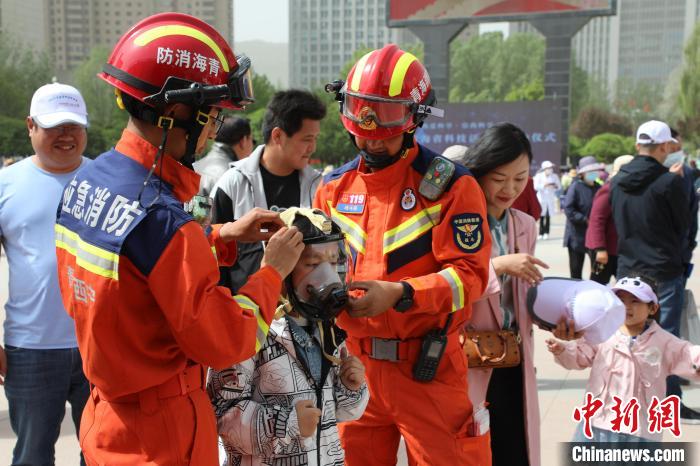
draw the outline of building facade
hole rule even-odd
[[[312,88],[341,77],[340,72],[356,51],[365,48],[379,48],[391,42],[401,45],[416,43],[417,39],[408,30],[401,28],[386,28],[386,0],[289,0],[289,50],[290,54],[289,81],[291,87]]]
[[[141,19],[159,12],[176,11],[190,14],[202,19],[212,25],[231,43],[233,42],[233,5],[231,1],[204,0],[122,0],[118,1],[106,0],[0,0],[0,28],[4,33],[40,52],[45,52],[53,59],[57,70],[73,69],[88,57],[91,49],[96,46],[102,46],[111,49],[126,30]]]

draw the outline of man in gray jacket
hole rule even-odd
[[[225,118],[220,129],[216,135],[214,144],[206,156],[193,164],[195,171],[201,175],[200,188],[200,195],[209,196],[216,182],[230,167],[231,163],[244,158],[251,154],[254,147],[250,123],[247,118],[229,116]]]
[[[263,121],[262,129],[264,144],[257,147],[249,157],[232,164],[231,168],[218,180],[209,196],[213,199],[212,217],[215,223],[237,219],[255,207],[273,210],[281,210],[290,207],[311,207],[316,188],[321,178],[320,173],[309,166],[309,160],[316,148],[316,141],[320,133],[320,121],[325,117],[326,107],[317,97],[307,91],[289,90],[276,93],[268,105]],[[235,293],[245,283],[248,276],[258,270],[263,253],[263,243],[238,244],[238,256],[235,266],[221,269],[221,284],[228,287]]]

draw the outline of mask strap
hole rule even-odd
[[[322,322],[317,322],[320,333],[320,339],[322,343],[321,345],[322,351],[325,358],[335,365],[339,365],[343,362],[341,359],[329,354],[325,351],[325,346],[322,342],[325,342],[324,333]],[[334,348],[338,347],[335,337],[335,333],[333,329],[332,322],[330,327],[331,334],[331,338]]]

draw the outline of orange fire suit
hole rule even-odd
[[[458,331],[471,314],[471,302],[480,297],[487,283],[491,241],[487,224],[485,200],[479,186],[466,169],[458,166],[451,180],[440,197],[433,202],[419,193],[419,186],[435,154],[422,147],[416,147],[392,166],[370,173],[360,157],[328,174],[316,195],[315,206],[324,210],[343,228],[353,256],[354,268],[349,274],[353,281],[366,280],[408,281],[415,290],[413,307],[402,314],[392,309],[372,318],[352,318],[343,313],[337,321],[348,333],[347,345],[352,353],[359,355],[365,366],[370,395],[369,404],[362,418],[339,426],[347,465],[395,465],[400,436],[404,437],[411,465],[489,465],[491,456],[488,434],[478,435],[472,416],[472,406],[467,394],[466,361],[458,340]],[[434,379],[430,382],[418,382],[412,378],[412,368],[420,353],[422,338],[431,330],[444,327],[450,312],[454,316],[448,331],[448,342]]]
[[[218,465],[216,424],[211,404],[203,388],[205,366],[224,368],[253,356],[266,337],[281,288],[281,276],[271,267],[260,268],[235,297],[225,288],[217,286],[219,275],[215,254],[221,264],[231,264],[235,258],[236,244],[221,241],[217,226],[207,234],[182,208],[182,203],[197,193],[200,177],[171,158],[164,155],[162,170],[158,167],[138,198],[158,148],[126,130],[114,150],[98,156],[90,170],[81,170],[66,188],[57,218],[56,240],[60,286],[65,307],[74,320],[85,374],[94,387],[81,421],[80,443],[88,465]]]

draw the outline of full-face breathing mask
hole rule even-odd
[[[308,244],[300,260],[301,266],[287,278],[289,299],[294,309],[308,319],[315,321],[329,321],[337,317],[346,307],[349,299],[347,285],[345,278],[347,267],[348,257],[344,250],[344,240],[336,240],[331,242]],[[314,267],[311,271],[300,279],[295,285],[293,275],[298,275],[306,267]]]
[[[297,227],[303,235],[305,249],[292,273],[284,280],[289,302],[294,310],[307,319],[314,321],[333,321],[346,307],[349,300],[346,278],[346,272],[351,266],[352,259],[343,233],[339,226],[331,221],[325,213],[317,209],[292,208],[286,210],[279,215],[286,225]]]

